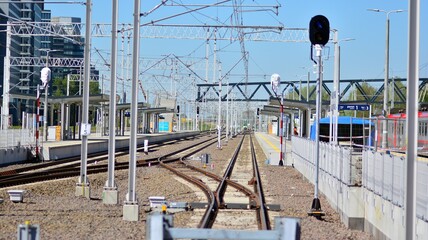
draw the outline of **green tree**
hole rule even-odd
[[[365,102],[366,100],[361,92],[355,87],[347,96],[348,97],[341,99],[343,100],[351,102]],[[372,98],[375,94],[377,90],[376,88],[365,82],[364,82],[360,84],[360,85],[363,90],[368,98]],[[368,112],[360,111],[349,111],[345,110],[340,113],[340,115],[350,116],[363,117],[368,117],[369,113]],[[381,114],[382,112],[382,105],[376,104],[371,105],[372,110],[372,114]],[[383,99],[383,95],[378,96],[378,100],[379,98]]]
[[[52,96],[54,97],[58,97],[67,96],[67,80],[66,78],[62,78],[56,77],[52,82]],[[79,81],[70,81],[69,84],[69,90],[68,95],[71,96],[78,96],[79,94]],[[89,95],[96,95],[101,94],[101,90],[99,87],[99,82],[97,81],[91,81],[89,84]],[[89,119],[93,119],[94,117],[95,111],[90,110],[89,113]],[[54,111],[57,112],[58,111],[60,107],[59,105],[55,105],[54,107]],[[80,83],[81,87],[82,86],[84,85]],[[71,115],[75,115],[72,112]]]
[[[67,96],[67,79],[65,78],[61,78],[55,77],[52,84],[53,92],[54,93],[52,93],[54,97]],[[91,81],[89,84],[89,94],[92,95],[96,95],[101,94],[101,90],[99,86],[100,86],[98,81]],[[69,84],[69,94],[70,96],[79,95],[79,82],[77,81],[70,81]],[[80,84],[83,88],[83,84],[80,83]]]
[[[299,96],[295,90],[290,87],[285,91],[285,95],[284,99],[299,100]],[[309,87],[309,94],[311,94],[314,90],[314,94],[312,94],[313,95],[309,97],[309,100],[314,101],[316,101],[316,90],[313,89],[317,88],[315,84],[311,84]],[[302,87],[300,91],[302,98],[306,99],[308,93],[308,89],[307,85],[302,83]],[[322,89],[322,100],[324,101],[328,101],[330,100],[330,96],[323,87]]]
[[[395,87],[394,92],[390,91],[390,94],[389,99],[395,98],[394,99],[394,103],[395,104],[391,105],[391,113],[393,113],[397,112],[406,108],[406,104],[405,102],[407,98],[407,94],[406,87],[400,79],[398,78],[399,79],[394,79],[394,81],[390,83],[390,86],[394,86],[392,85],[394,82]],[[399,93],[403,94],[404,98],[404,103],[403,100],[399,97],[398,93]]]

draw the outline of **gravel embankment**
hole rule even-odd
[[[263,175],[266,180],[263,184],[266,197],[270,197],[275,199],[276,203],[281,205],[281,210],[280,215],[285,216],[301,218],[301,239],[323,239],[327,240],[334,239],[353,239],[357,240],[364,239],[374,239],[370,234],[356,230],[347,229],[344,224],[340,221],[340,217],[328,203],[324,196],[320,193],[321,208],[327,214],[322,220],[318,220],[314,217],[307,216],[307,213],[310,209],[314,195],[314,186],[295,169],[291,167],[282,167],[267,165],[263,163],[266,158],[257,141],[254,141],[259,165],[262,169]]]
[[[107,179],[106,173],[89,176],[91,187],[91,200],[74,196],[77,178],[53,181],[47,183],[22,186],[12,188],[28,190],[23,203],[14,203],[10,202],[6,193],[7,189],[0,189],[0,198],[6,199],[0,206],[0,239],[16,239],[17,225],[23,223],[27,220],[34,224],[39,224],[41,229],[41,239],[145,239],[145,221],[147,217],[148,201],[148,196],[165,196],[167,200],[182,201],[197,201],[194,193],[188,186],[177,181],[175,176],[165,169],[156,166],[148,168],[138,168],[137,173],[136,188],[140,206],[140,222],[130,222],[122,220],[123,204],[128,187],[128,171],[116,171],[116,182],[119,192],[119,205],[103,205],[101,198],[104,184]],[[371,235],[358,231],[348,230],[340,221],[339,217],[321,195],[322,208],[327,214],[323,221],[307,216],[313,197],[313,186],[294,169],[275,166],[265,166],[264,161],[265,157],[259,146],[255,140],[259,163],[265,179],[263,183],[266,196],[274,199],[276,204],[281,204],[281,216],[301,217],[302,239],[372,239]],[[205,150],[210,153],[214,164],[214,172],[221,174],[239,139],[233,139],[221,150],[216,149],[215,144]],[[175,213],[174,221],[175,227],[185,227],[193,212]],[[179,148],[179,145],[171,145],[167,149]],[[163,151],[149,153],[151,157]],[[201,164],[194,160],[194,165]]]

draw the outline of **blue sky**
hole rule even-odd
[[[366,11],[370,8],[382,9],[387,11],[399,9],[408,10],[408,1],[398,0],[331,0],[327,1],[311,0],[295,0],[291,1],[277,0],[243,1],[243,5],[281,5],[277,16],[271,11],[242,12],[243,25],[266,25],[277,26],[282,25],[289,28],[307,28],[312,17],[320,14],[326,16],[330,22],[330,27],[339,30],[339,39],[355,39],[341,42],[341,79],[380,79],[384,77],[386,21],[386,14]],[[313,80],[315,77],[309,53],[310,43],[245,42],[246,49],[249,53],[249,73],[253,75],[279,73],[282,80],[295,80],[310,71]],[[408,12],[390,14],[391,27],[390,32],[390,76],[405,78],[407,66]],[[190,40],[169,40],[159,39],[155,40],[141,39],[141,57],[159,58],[168,54],[174,54],[178,56],[184,56],[192,53],[191,57],[200,58],[205,57],[205,46],[203,41]],[[231,6],[205,9],[199,12],[170,19],[162,22],[166,24],[218,24],[215,19],[221,22],[229,23],[232,10]],[[217,60],[221,61],[223,73],[229,71],[237,75],[243,73],[243,64],[233,67],[241,58],[240,47],[239,43],[230,44],[226,41],[217,41],[217,47],[224,49],[217,54]],[[420,62],[420,77],[428,77],[428,49],[426,45],[428,41],[428,5],[426,1],[421,1]],[[93,23],[111,23],[111,0],[93,0]],[[72,16],[85,18],[85,9],[82,5],[59,4],[48,4],[47,8],[52,9],[52,16]],[[140,19],[142,23],[173,15],[185,11],[185,8],[178,6],[162,6],[151,14]],[[134,0],[119,0],[119,23],[132,23]],[[324,79],[333,79],[333,62],[334,46],[329,43],[325,52]],[[110,43],[108,39],[94,39],[93,44],[104,53],[106,58],[110,57],[109,53]],[[141,12],[148,11],[161,2],[160,0],[141,1]],[[177,4],[185,2],[189,4],[212,3],[217,1],[192,1],[176,0],[166,2]],[[268,81],[269,79],[254,77],[251,81]],[[240,81],[240,77],[230,77],[229,82]],[[204,71],[197,73],[205,77]],[[210,53],[214,44],[210,43]],[[163,88],[169,88],[168,83]],[[159,80],[164,84],[166,80]],[[151,82],[146,82],[149,87]],[[268,7],[259,7],[263,9]]]

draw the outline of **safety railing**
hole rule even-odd
[[[386,153],[387,152],[377,152],[369,150],[365,150],[363,153],[363,187],[395,205],[400,207],[404,207],[405,198],[405,157],[398,156]],[[417,172],[416,211],[417,217],[424,221],[428,222],[428,162],[417,161]]]
[[[0,149],[2,149],[13,148],[22,146],[27,147],[35,145],[35,134],[33,130],[29,129],[3,129],[5,130],[0,130]]]
[[[352,186],[361,184],[361,157],[353,155],[352,148],[345,147],[322,142],[320,142],[319,163],[320,172],[321,171],[332,176],[345,184]],[[292,153],[295,160],[301,162],[295,164],[303,164],[314,170],[316,164],[316,146],[315,142],[308,139],[294,136],[292,136]]]

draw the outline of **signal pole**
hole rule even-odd
[[[319,156],[320,158],[319,149],[320,123],[322,93],[321,89],[322,85],[323,74],[322,57],[322,50],[324,46],[329,40],[329,30],[330,32],[329,22],[327,18],[321,15],[317,15],[311,19],[309,27],[309,32],[310,40],[315,49],[317,60],[312,59],[312,50],[311,55],[312,60],[317,63],[318,67],[318,76],[316,88],[317,93],[316,104],[316,141],[315,145],[316,151],[315,159],[316,163],[315,172],[315,181],[314,197],[310,211],[308,213],[309,216],[313,216],[320,220],[322,216],[325,216],[325,212],[322,211],[318,193],[319,189],[318,187],[319,179]]]

